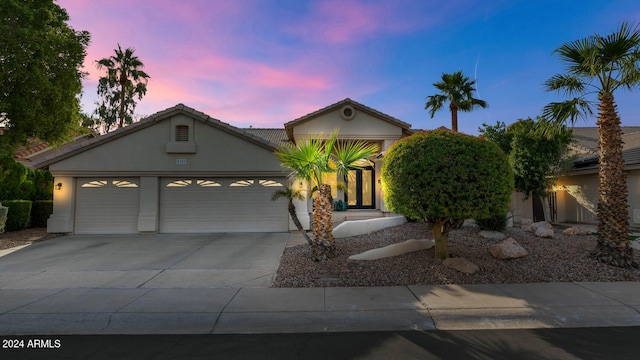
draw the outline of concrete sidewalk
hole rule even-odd
[[[640,282],[599,283],[598,282],[517,284],[383,287],[278,288],[248,287],[192,288],[112,288],[0,289],[0,335],[98,334],[170,334],[283,333],[403,330],[513,329],[567,327],[640,326]]]

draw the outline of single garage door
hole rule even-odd
[[[116,234],[137,233],[139,208],[139,178],[78,178],[77,182],[75,223],[75,234]]]
[[[282,178],[165,178],[161,180],[159,226],[160,232],[167,233],[237,232],[273,232],[288,231],[288,219],[287,204],[286,200],[271,201],[271,196],[275,191],[283,189],[286,179]]]

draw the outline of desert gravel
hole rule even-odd
[[[623,269],[603,264],[590,257],[590,252],[595,248],[597,241],[595,236],[564,236],[561,228],[555,228],[555,238],[539,238],[518,228],[509,228],[503,232],[516,240],[530,255],[518,259],[502,260],[494,258],[489,251],[491,246],[502,241],[486,239],[478,235],[479,229],[475,227],[467,227],[449,232],[449,252],[452,257],[463,257],[479,267],[479,271],[470,275],[445,267],[440,260],[434,259],[434,250],[430,249],[372,261],[351,261],[347,257],[369,250],[412,239],[432,239],[431,231],[426,223],[407,223],[370,234],[336,240],[339,255],[325,262],[313,262],[308,255],[307,244],[288,247],[284,251],[273,287],[384,286],[400,286],[420,284],[475,284],[591,281],[595,282],[612,281],[640,281],[640,269]],[[640,263],[640,252],[635,251],[636,262]]]

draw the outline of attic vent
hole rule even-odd
[[[177,125],[175,129],[175,141],[178,142],[188,142],[189,140],[189,127],[186,125]]]
[[[341,117],[345,120],[352,120],[355,116],[356,112],[354,108],[350,105],[345,105],[347,106],[342,107],[340,111],[340,113]]]

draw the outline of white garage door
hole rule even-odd
[[[75,233],[82,234],[102,234],[137,233],[139,206],[139,178],[97,178],[91,179],[79,178],[77,182],[75,224]]]
[[[161,180],[159,226],[160,232],[169,233],[232,232],[273,232],[288,231],[288,219],[287,204],[286,200],[271,201],[271,196],[275,191],[283,189],[286,179],[282,178],[265,179],[255,178],[166,178]]]

